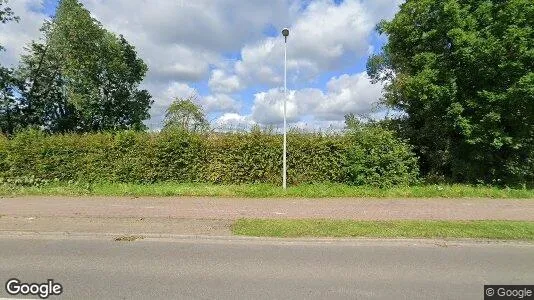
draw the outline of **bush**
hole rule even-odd
[[[153,177],[151,176],[150,181],[173,181],[184,182],[201,181],[203,165],[206,160],[206,149],[201,135],[187,132],[182,130],[167,130],[164,132],[154,136],[150,150],[152,152],[151,163],[146,172],[153,172]]]
[[[376,126],[357,128],[352,130],[349,134],[352,143],[348,151],[347,168],[348,183],[356,185],[368,185],[384,187],[399,185],[407,185],[415,183],[419,172],[417,160],[410,146],[395,137],[393,132]]]
[[[282,141],[279,136],[265,134],[258,132],[251,133],[235,133],[212,135],[205,142],[205,148],[207,152],[207,160],[203,172],[203,180],[208,182],[221,183],[259,183],[263,182],[274,183],[279,182],[282,175],[281,171],[282,167]]]
[[[9,167],[9,165],[7,159],[7,149],[8,141],[6,137],[4,135],[0,134],[0,177],[3,177],[6,172],[8,171]]]
[[[267,183],[280,184],[282,164],[282,139],[280,135],[258,131],[247,133],[221,133],[203,134],[174,130],[169,130],[161,133],[146,133],[130,131],[111,133],[49,135],[36,131],[21,132],[10,139],[0,136],[0,178],[29,182],[23,178],[31,178],[31,182],[63,181],[90,182],[100,181],[111,182],[151,183],[164,181],[221,183],[228,184],[255,183]],[[293,132],[288,135],[288,181],[292,184],[328,182],[381,186],[404,185],[415,182],[417,175],[417,161],[409,146],[397,139],[388,131],[373,127],[364,127],[343,135],[328,135]]]

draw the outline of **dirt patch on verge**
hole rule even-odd
[[[142,240],[146,237],[143,236],[128,235],[124,236],[120,236],[115,238],[114,241],[119,242],[133,242],[138,240]]]

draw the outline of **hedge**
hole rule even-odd
[[[280,135],[260,132],[240,133],[221,133],[199,134],[180,131],[170,131],[159,133],[149,133],[128,131],[112,133],[50,135],[37,131],[25,131],[10,138],[0,137],[0,178],[4,180],[20,178],[33,178],[46,181],[52,180],[63,181],[92,182],[96,181],[146,183],[166,181],[183,182],[202,182],[222,184],[260,183],[280,184],[281,179],[282,159],[282,139]],[[291,133],[288,137],[288,180],[290,184],[325,182],[380,186],[407,185],[416,182],[418,174],[417,160],[408,144],[395,138],[391,132],[380,128],[362,128],[343,135],[325,135],[317,133]]]

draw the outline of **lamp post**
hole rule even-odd
[[[287,190],[287,121],[286,117],[287,111],[287,39],[290,33],[288,28],[284,28],[282,31],[282,35],[284,36],[284,76],[284,103],[283,107],[284,121],[284,125],[283,158],[283,188]]]

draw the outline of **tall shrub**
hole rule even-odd
[[[416,157],[413,153],[410,146],[395,137],[393,132],[377,126],[371,126],[362,128],[355,128],[350,131],[349,136],[351,145],[348,150],[347,161],[347,182],[356,185],[368,185],[386,187],[397,185],[407,185],[416,183],[419,171]]]
[[[91,182],[96,181],[146,183],[162,181],[222,183],[226,184],[259,183],[280,184],[282,176],[282,139],[280,135],[257,131],[249,133],[222,133],[202,134],[178,130],[166,130],[161,133],[146,133],[131,131],[111,133],[48,135],[38,131],[21,132],[10,139],[0,137],[0,177],[7,178],[27,177],[49,180]],[[326,182],[348,183],[358,185],[386,186],[408,184],[415,182],[417,175],[417,161],[409,146],[394,137],[391,132],[375,127],[363,127],[344,135],[328,135],[293,132],[288,135],[288,179],[291,184]]]

